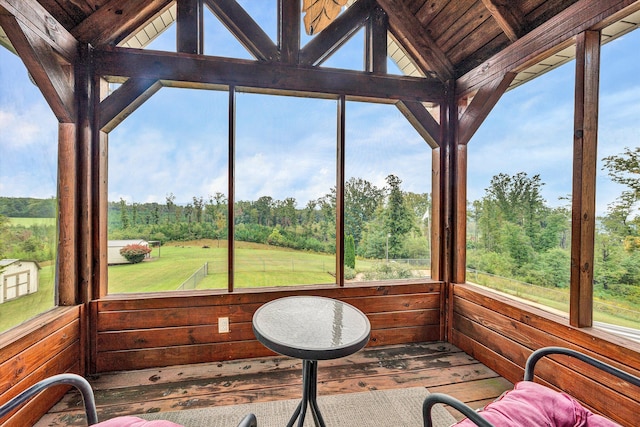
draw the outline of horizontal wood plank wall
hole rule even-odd
[[[440,339],[440,303],[441,283],[429,283],[423,284],[408,283],[404,284],[338,287],[301,287],[291,288],[239,290],[231,294],[227,293],[198,292],[125,296],[111,296],[91,303],[92,317],[97,321],[92,327],[92,372],[96,373],[256,357],[275,354],[257,341],[252,330],[251,320],[256,309],[270,300],[290,295],[315,295],[336,298],[352,304],[368,315],[372,326],[370,345],[384,345],[404,343],[436,341]],[[218,333],[218,317],[229,317],[230,333]]]
[[[53,375],[68,372],[83,374],[81,339],[83,335],[82,306],[57,308],[38,317],[0,336],[0,403],[4,403],[39,381]],[[22,426],[32,425],[56,403],[67,391],[69,387],[55,387],[34,398],[13,414],[0,420],[3,427]]]
[[[640,377],[640,344],[610,335],[593,328],[575,328],[570,326],[567,318],[470,285],[453,285],[452,290],[453,312],[451,342],[510,381],[515,382],[522,380],[526,360],[533,350],[547,346],[560,346],[580,351]],[[626,426],[636,426],[640,401],[640,389],[602,373],[575,359],[562,356],[554,356],[551,362],[547,357],[536,365],[535,373],[545,385],[562,390],[581,401],[584,405],[594,411],[601,413]]]

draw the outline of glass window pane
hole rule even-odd
[[[636,52],[640,37],[640,31],[636,30],[601,47],[601,77],[599,119],[598,152],[599,162],[596,200],[598,219],[596,231],[594,261],[594,320],[597,326],[618,333],[625,333],[628,327],[635,336],[640,326],[640,216],[638,210],[640,179],[637,168],[640,161],[640,149],[638,144],[640,108],[640,87],[636,71],[640,65],[640,57]]]
[[[349,281],[370,281],[430,277],[430,229],[432,149],[415,130],[395,106],[389,105],[349,102],[347,106],[346,127],[345,240],[345,278]],[[351,247],[355,248],[355,258],[350,258]]]
[[[134,292],[146,292],[227,287],[227,251],[228,127],[228,93],[222,92],[163,88],[118,126],[109,136],[109,220],[108,231],[109,293]],[[151,250],[148,254],[136,257],[137,253]]]
[[[336,169],[336,100],[328,100],[238,93],[237,97],[235,211],[235,287],[255,287],[335,283],[335,195]]]
[[[18,57],[0,46],[0,333],[55,306],[55,272],[57,244],[57,158],[58,122],[37,87],[30,81],[27,71]]]
[[[468,144],[468,182],[467,281],[483,285],[563,313],[569,313],[570,249],[570,196],[572,188],[574,85],[575,62],[570,62],[506,93]]]

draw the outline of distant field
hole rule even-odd
[[[11,225],[21,225],[27,227],[34,225],[56,225],[56,218],[16,218],[10,217],[9,221]]]

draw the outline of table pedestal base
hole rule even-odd
[[[292,427],[298,418],[298,427],[302,427],[303,425],[307,410],[307,403],[310,406],[316,427],[326,427],[317,403],[317,361],[313,360],[303,360],[303,395],[300,403],[297,407],[287,425],[287,427]]]

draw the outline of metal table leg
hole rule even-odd
[[[307,410],[307,402],[310,406],[314,422],[316,427],[326,427],[317,402],[317,361],[313,360],[303,360],[303,393],[301,402],[297,407],[287,425],[287,427],[292,427],[298,418],[298,427],[302,427],[303,425]]]

